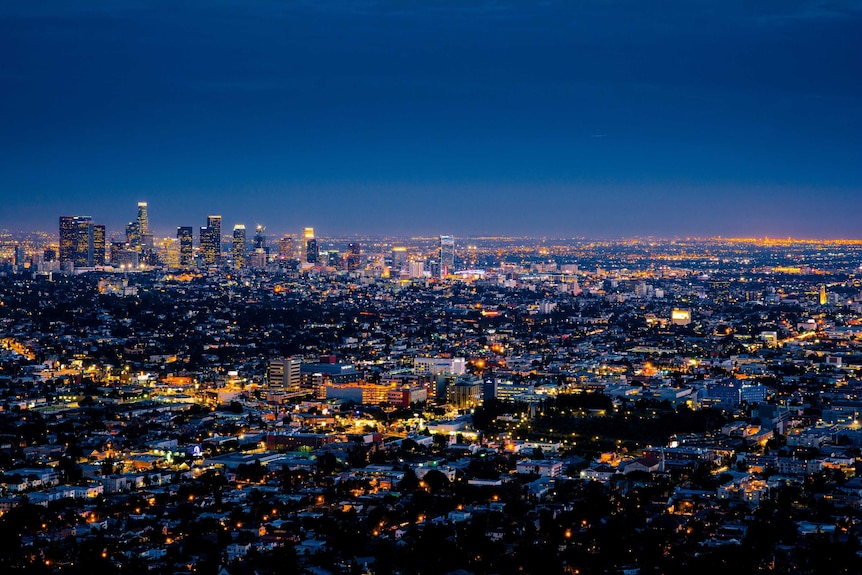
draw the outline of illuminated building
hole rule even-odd
[[[159,243],[159,247],[162,260],[169,268],[175,268],[179,267],[179,249],[180,247],[178,239],[166,238],[162,238]]]
[[[318,263],[319,257],[319,247],[314,235],[314,229],[310,227],[304,229],[303,236],[305,247],[305,262],[314,264]]]
[[[92,230],[93,244],[93,265],[97,266],[101,266],[105,265],[106,259],[106,229],[104,225],[94,225]]]
[[[232,249],[233,263],[235,268],[245,267],[246,249],[246,229],[244,224],[235,224],[233,231],[233,251]]]
[[[259,223],[256,227],[255,234],[253,241],[253,250],[261,250],[268,251],[266,247],[266,238],[264,233],[267,228]]]
[[[61,216],[59,220],[60,250],[60,264],[72,263],[75,267],[92,267],[94,263],[94,227],[89,216]],[[104,235],[104,226],[100,226]]]
[[[78,216],[61,216],[59,219],[59,260],[61,264],[73,261],[74,254],[76,250],[76,223]]]
[[[671,322],[673,325],[686,326],[691,323],[691,311],[687,309],[673,309],[671,315]]]
[[[466,371],[466,361],[464,357],[448,358],[415,357],[414,360],[414,373],[418,375],[430,375],[434,376],[442,374],[446,374],[463,375]]]
[[[399,273],[407,271],[408,260],[407,247],[396,246],[392,248],[391,260],[392,258],[392,268],[394,271]]]
[[[409,278],[420,278],[424,276],[424,262],[420,261],[410,261],[409,264]]]
[[[154,241],[153,234],[149,227],[148,212],[148,206],[147,202],[138,202],[137,207],[137,216],[136,218],[137,228],[140,238],[140,247],[146,251],[152,251],[154,247]]]
[[[478,406],[480,402],[482,387],[482,382],[478,377],[468,375],[460,378],[452,385],[447,387],[447,402],[453,409],[470,409]]]
[[[284,235],[279,241],[278,250],[279,248],[279,259],[284,260],[293,259],[295,255],[295,247],[293,237],[289,235]]]
[[[137,216],[136,220],[139,229],[142,234],[151,231],[149,230],[148,213],[148,206],[147,202],[138,202],[137,207]]]
[[[347,267],[347,272],[353,272],[359,270],[361,259],[361,246],[359,242],[348,243],[348,251],[346,259]]]
[[[440,255],[440,277],[446,277],[455,271],[455,241],[453,236],[440,236],[440,247],[439,251]]]
[[[318,263],[319,257],[319,249],[318,244],[316,239],[310,239],[306,241],[306,261],[313,264]]]
[[[339,399],[347,401],[351,401],[365,405],[379,405],[389,402],[389,393],[395,390],[394,386],[362,382],[341,384],[331,383],[325,385],[325,399]]]
[[[221,216],[214,216],[212,215],[207,217],[207,226],[200,228],[200,245],[202,260],[203,264],[207,266],[218,264],[221,258]]]
[[[193,230],[191,226],[177,227],[177,234],[176,236],[179,241],[179,259],[178,263],[180,267],[191,267],[193,260]]]
[[[825,285],[821,285],[819,293],[819,304],[822,305],[826,305],[828,301],[827,294],[826,286]]]
[[[136,220],[135,222],[131,222],[126,225],[126,241],[131,250],[140,250],[142,243],[140,225]]]
[[[299,391],[301,383],[301,361],[293,358],[281,358],[270,360],[267,365],[266,380],[269,387],[274,388],[283,388],[289,391]]]

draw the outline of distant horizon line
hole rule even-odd
[[[760,236],[719,235],[699,236],[684,234],[669,235],[641,234],[610,236],[563,235],[505,234],[491,234],[487,233],[458,235],[448,231],[438,234],[426,235],[371,233],[315,234],[316,237],[335,240],[353,238],[376,240],[395,240],[436,241],[441,236],[452,236],[456,239],[483,241],[506,240],[571,241],[594,242],[619,242],[642,241],[667,242],[680,241],[709,242],[753,243],[773,244],[777,245],[790,243],[862,244],[862,238],[796,237],[791,235],[785,236],[766,235]],[[30,229],[32,230],[0,228],[0,233],[13,235],[20,234],[41,234],[58,236],[58,230]],[[264,237],[275,238],[290,236],[301,240],[302,231],[295,232],[282,232],[264,233]],[[161,239],[176,239],[175,235],[159,233],[154,235]],[[107,229],[111,234],[126,233],[121,229],[115,230]],[[231,233],[223,233],[221,238],[231,238]]]

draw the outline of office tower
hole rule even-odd
[[[138,202],[137,207],[137,215],[136,222],[141,234],[149,232],[149,228],[147,202]]]
[[[440,236],[440,277],[446,277],[455,271],[455,241],[453,236]]]
[[[216,265],[221,260],[221,216],[208,216],[207,221],[207,226],[200,228],[200,248],[202,259],[202,263],[206,266]]]
[[[826,285],[822,285],[820,288],[819,295],[819,304],[822,305],[826,305],[828,301]]]
[[[178,263],[180,267],[191,267],[193,260],[193,230],[191,226],[177,227],[177,238],[179,241],[179,254]]]
[[[266,242],[265,233],[266,227],[260,224],[256,226],[255,234],[253,242],[253,248],[255,251],[260,250],[266,251]]]
[[[61,216],[59,219],[59,260],[61,264],[72,261],[76,248],[76,216]]]
[[[26,255],[24,248],[20,245],[16,245],[13,251],[14,265],[19,267],[25,265]]]
[[[309,263],[316,264],[319,260],[319,247],[316,239],[313,238],[306,241],[306,261]]]
[[[361,246],[359,242],[352,242],[348,244],[346,260],[347,268],[348,272],[352,272],[356,271],[360,268],[361,258]]]
[[[72,263],[77,267],[92,267],[94,263],[94,227],[89,216],[60,216],[59,221],[60,247],[60,264]],[[104,226],[100,226],[104,235]]]
[[[408,256],[406,247],[396,246],[392,248],[392,270],[397,273],[405,271],[408,264]]]
[[[314,235],[314,228],[308,227],[303,230],[303,236],[305,252],[305,262],[315,264],[319,262],[319,247]]]
[[[420,261],[410,261],[409,264],[409,278],[420,278],[424,276],[424,262]]]
[[[279,251],[279,260],[285,260],[294,259],[295,253],[295,247],[293,237],[289,235],[284,235],[279,241],[278,247]]]
[[[151,252],[155,246],[155,243],[153,239],[153,233],[150,229],[150,219],[147,213],[147,202],[138,202],[138,216],[133,223],[137,224],[137,232],[140,237],[140,248],[144,251]]]
[[[74,257],[73,262],[76,267],[93,267],[93,237],[94,233],[92,224],[89,217],[81,217],[76,223],[76,229],[75,233],[76,241]]]
[[[212,215],[207,217],[207,226],[209,230],[211,230],[215,248],[215,258],[217,264],[220,260],[222,255],[222,231],[221,227],[222,217],[219,215]]]
[[[266,377],[268,387],[283,388],[289,391],[298,391],[301,383],[301,361],[293,358],[281,358],[268,361]]]
[[[175,268],[179,267],[179,255],[180,244],[179,240],[165,237],[159,240],[159,256],[161,261],[169,268]]]
[[[245,267],[246,251],[246,229],[244,224],[235,224],[233,231],[233,248],[232,252],[234,267],[237,268]]]
[[[106,227],[103,225],[93,225],[93,266],[103,266],[106,262]]]
[[[136,221],[127,224],[126,229],[126,241],[129,247],[134,250],[140,250],[142,246],[142,240],[140,228],[140,224]]]

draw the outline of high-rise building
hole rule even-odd
[[[246,252],[246,229],[244,224],[235,224],[233,231],[233,251],[232,249],[233,263],[235,268],[240,268],[245,266]]]
[[[200,245],[202,260],[203,264],[207,266],[219,264],[221,257],[221,216],[211,216],[207,217],[207,226],[200,228]]]
[[[166,237],[159,240],[159,259],[169,268],[175,268],[179,267],[180,246],[180,240]]]
[[[309,263],[316,264],[319,260],[319,247],[316,239],[313,238],[306,240],[306,261]]]
[[[400,273],[407,270],[408,262],[408,257],[407,248],[402,246],[393,246],[391,255],[392,261],[392,268],[393,272]]]
[[[279,260],[290,260],[295,258],[295,247],[293,237],[286,233],[279,241],[278,247],[279,251]]]
[[[147,202],[138,202],[137,207],[137,216],[136,221],[138,225],[139,229],[142,234],[149,232],[148,210],[148,206]]]
[[[70,263],[77,267],[92,267],[94,263],[94,228],[90,216],[61,216],[59,220],[60,250],[60,265]],[[102,260],[104,260],[104,239],[102,243]],[[104,226],[100,226],[102,237],[104,238]]]
[[[453,236],[440,236],[440,276],[444,278],[455,271],[455,241]]]
[[[305,262],[315,264],[319,262],[319,246],[314,234],[314,229],[311,227],[306,227],[303,232],[303,236],[305,252]]]
[[[93,254],[93,245],[94,234],[93,225],[89,217],[79,219],[76,223],[76,229],[75,234],[76,238],[76,242],[73,262],[76,267],[92,267],[94,259]]]
[[[126,241],[130,249],[136,250],[140,250],[142,246],[142,237],[139,222],[136,221],[130,222],[126,225]]]
[[[103,266],[106,262],[106,227],[103,225],[93,225],[93,266]]]
[[[268,362],[266,376],[267,386],[277,388],[283,388],[289,391],[299,391],[301,383],[301,366],[302,362],[299,359],[289,358],[272,359]]]
[[[77,216],[60,216],[59,221],[59,260],[61,264],[72,261],[76,250],[76,240]]]
[[[347,268],[348,272],[352,272],[356,271],[360,268],[361,260],[361,246],[359,242],[352,242],[348,244],[346,260]]]
[[[256,225],[254,240],[253,241],[253,250],[262,250],[266,251],[266,239],[265,234],[266,226],[259,224]]]
[[[177,227],[177,238],[179,241],[179,255],[178,262],[180,267],[190,267],[193,262],[193,228],[190,226]]]

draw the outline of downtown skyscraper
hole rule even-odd
[[[193,228],[190,226],[177,227],[177,239],[179,242],[179,266],[185,268],[191,267],[193,263]]]
[[[210,215],[207,219],[207,226],[200,228],[200,250],[203,265],[209,266],[218,264],[221,258],[221,215]]]
[[[439,252],[440,256],[440,276],[444,278],[455,271],[455,240],[453,236],[441,235]]]
[[[103,265],[105,260],[105,226],[94,226],[90,216],[59,216],[59,260],[62,266],[70,264],[78,268],[89,267],[96,265]]]
[[[233,264],[235,268],[240,268],[245,266],[246,260],[246,228],[244,224],[236,224],[233,229],[233,235],[232,252]]]

